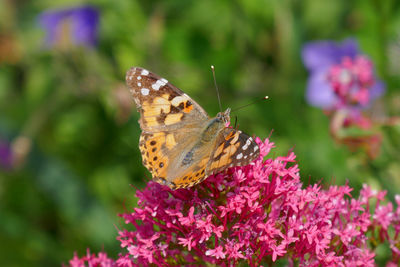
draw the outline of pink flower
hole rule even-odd
[[[183,225],[185,226],[189,226],[195,223],[196,221],[193,215],[194,211],[194,207],[191,207],[189,210],[188,216],[186,217],[183,216],[179,218],[179,222]]]
[[[287,251],[283,248],[285,248],[285,245],[283,244],[276,246],[275,244],[271,244],[272,254],[272,261],[275,262],[278,256],[284,256]]]
[[[309,70],[310,74],[308,81],[306,96],[307,101],[310,105],[322,108],[330,119],[330,134],[335,141],[348,147],[350,151],[362,150],[372,159],[376,158],[379,154],[382,141],[382,135],[376,126],[380,127],[384,125],[394,125],[399,121],[397,117],[387,118],[382,113],[379,119],[372,115],[373,103],[385,93],[385,84],[377,77],[372,60],[359,50],[357,42],[351,38],[340,43],[329,41],[318,41],[307,43],[302,50],[302,56],[305,67]]]
[[[179,242],[178,243],[184,246],[188,247],[188,251],[191,251],[192,246],[195,246],[196,245],[196,241],[193,241],[193,236],[188,237],[190,238],[178,238]]]
[[[97,257],[95,254],[91,254],[89,248],[87,251],[87,255],[81,258],[78,257],[76,253],[75,253],[73,258],[69,262],[69,266],[74,267],[83,267],[87,266],[100,267],[110,267],[117,266],[117,264],[112,259],[108,258],[106,253],[102,252],[98,252]]]
[[[356,107],[365,107],[384,93],[385,87],[382,81],[378,80],[374,72],[374,67],[372,61],[365,56],[358,48],[357,42],[352,39],[348,39],[340,43],[329,41],[318,41],[307,43],[302,50],[302,57],[305,67],[309,70],[310,74],[307,89],[306,99],[311,105],[323,108],[329,110],[342,108],[349,109]]]
[[[242,244],[236,243],[232,242],[234,241],[227,240],[227,243],[225,244],[226,256],[227,254],[229,259],[230,258],[237,260],[238,259],[244,259],[245,257],[241,252],[241,250]]]
[[[375,211],[375,215],[373,216],[383,228],[385,231],[389,227],[392,222],[393,218],[394,220],[394,215],[392,211],[392,203],[387,203],[389,204],[385,206],[381,205],[378,206]]]
[[[220,246],[219,246],[214,249],[208,250],[205,252],[205,255],[210,256],[212,256],[216,258],[217,259],[225,259],[225,253],[223,252],[223,248]]]
[[[103,257],[104,261],[121,266],[174,266],[178,265],[199,266],[209,265],[224,266],[235,266],[245,262],[250,266],[259,266],[267,262],[274,262],[282,258],[297,262],[299,266],[373,266],[375,255],[368,238],[379,232],[379,239],[375,238],[373,242],[388,242],[393,252],[392,262],[399,262],[400,258],[398,251],[400,228],[400,208],[394,209],[391,203],[386,204],[385,192],[373,191],[370,187],[364,186],[358,199],[351,197],[352,188],[347,185],[341,186],[332,186],[325,190],[318,184],[303,188],[295,161],[295,155],[292,151],[285,157],[263,159],[274,146],[268,139],[263,142],[257,138],[260,147],[261,157],[248,166],[230,168],[223,172],[209,177],[202,183],[190,189],[173,190],[154,182],[149,182],[146,188],[136,192],[138,199],[138,206],[127,213],[120,215],[131,230],[120,230],[117,238],[121,243],[122,252],[115,262]],[[69,263],[73,266],[81,266],[87,262],[87,257],[79,258],[75,255]],[[376,203],[375,214],[371,214],[370,207],[371,203]],[[398,204],[400,203],[400,197],[396,197]]]

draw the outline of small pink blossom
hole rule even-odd
[[[194,213],[194,207],[191,207],[189,210],[188,216],[186,217],[182,216],[179,218],[179,222],[183,225],[185,226],[189,226],[195,223],[196,221],[193,215]]]
[[[284,256],[287,251],[283,248],[285,248],[285,245],[282,244],[278,246],[274,245],[276,244],[271,244],[272,254],[272,261],[274,262],[276,261],[278,256]]]
[[[210,256],[212,256],[216,258],[217,259],[225,259],[225,253],[223,252],[223,248],[220,246],[219,246],[214,249],[208,250],[205,252],[205,255]]]
[[[228,255],[228,258],[237,259],[244,259],[245,257],[241,252],[240,250],[242,246],[242,245],[238,243],[234,243],[233,241],[229,241],[229,239],[225,245],[226,255]]]
[[[375,215],[373,216],[383,228],[385,230],[387,230],[391,223],[394,218],[394,215],[392,211],[392,203],[387,203],[389,204],[385,206],[381,205],[378,206],[375,211]]]
[[[182,245],[187,247],[189,252],[190,250],[191,252],[192,247],[196,245],[196,241],[193,241],[193,236],[188,237],[190,238],[178,238],[179,242],[178,243]]]

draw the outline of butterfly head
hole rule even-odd
[[[231,109],[229,108],[223,112],[219,112],[216,117],[219,120],[225,123],[225,124],[230,122],[230,113]]]

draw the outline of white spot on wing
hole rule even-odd
[[[241,153],[237,155],[236,158],[237,159],[239,160],[240,159],[243,157],[243,154]]]
[[[254,152],[258,150],[258,146],[255,146],[254,148]]]
[[[187,95],[182,95],[184,96],[176,96],[176,97],[172,99],[171,104],[175,106],[180,106],[178,105],[188,99]]]
[[[141,78],[143,77],[139,76],[138,75],[137,80],[141,80]]]
[[[142,88],[141,91],[142,95],[148,95],[149,93],[149,89],[145,88]]]
[[[159,90],[160,88],[161,87],[165,85],[167,84],[165,83],[169,82],[165,79],[163,78],[159,80],[157,80],[153,85],[152,83],[152,88],[155,90]]]
[[[247,138],[246,144],[242,146],[242,149],[245,150],[248,148],[251,143],[251,139],[250,141],[251,136],[248,140]]]
[[[141,75],[146,76],[149,74],[149,71],[145,69],[143,69],[141,73]]]
[[[137,84],[140,88],[141,86],[141,82],[138,82]]]

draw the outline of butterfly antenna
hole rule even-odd
[[[256,100],[245,105],[238,107],[234,109],[233,108],[231,112],[234,112],[246,107],[252,105],[261,100],[266,100],[270,97],[267,96],[263,96],[265,97]]]
[[[218,100],[219,105],[220,109],[221,113],[222,111],[222,107],[220,97],[219,90],[217,85],[215,72],[215,68],[212,64],[211,66],[212,74],[213,74],[214,84],[216,89]]]

